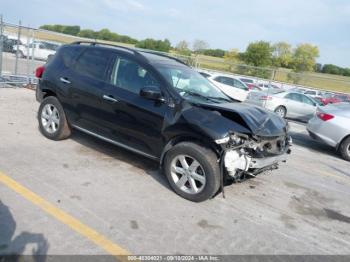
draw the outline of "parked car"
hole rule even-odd
[[[323,92],[319,90],[306,90],[304,93],[304,94],[309,96],[312,97],[322,97],[324,93],[325,92]]]
[[[327,93],[323,95],[323,101],[325,105],[331,104],[338,103],[342,102],[339,98],[334,95],[336,94],[331,93]]]
[[[3,50],[4,52],[8,52],[12,53],[16,52],[15,46],[18,44],[22,44],[23,43],[19,40],[15,39],[14,38],[3,35],[0,36],[0,41],[4,42],[3,43]]]
[[[277,86],[273,84],[269,83],[259,83],[258,85],[261,89],[265,90],[270,89],[279,89],[277,90],[281,89]]]
[[[263,92],[251,92],[248,96],[246,103],[262,106],[271,111],[273,111],[281,117],[286,118],[293,118],[305,121],[309,120],[315,113],[318,106],[322,105],[316,101],[312,98],[300,93],[288,91],[276,91],[271,93]]]
[[[29,56],[29,58],[33,58],[39,60],[44,60],[46,61],[49,55],[53,55],[56,51],[59,46],[59,45],[54,43],[42,41],[37,41],[28,45],[28,47],[24,45],[20,45],[18,46],[19,54],[21,58],[27,58],[25,57]]]
[[[315,139],[331,146],[335,148],[341,155],[345,160],[350,161],[350,104],[344,103],[339,104],[331,105],[318,109],[316,115],[308,122],[307,129],[311,137]]]
[[[334,95],[334,97],[341,101],[341,102],[350,103],[350,95],[341,94],[338,94]]]
[[[249,92],[249,89],[242,81],[235,77],[230,75],[218,74],[214,74],[207,78],[210,81],[214,84],[223,92],[228,96],[233,99],[240,102],[245,101]]]
[[[38,115],[39,129],[44,136],[52,140],[61,140],[70,136],[72,129],[76,129],[159,162],[171,186],[176,193],[189,200],[198,202],[213,197],[223,185],[223,180],[226,176],[235,180],[250,176],[254,177],[261,172],[276,168],[280,161],[285,161],[290,150],[291,139],[288,133],[288,125],[285,120],[274,114],[260,108],[239,103],[232,103],[231,99],[197,72],[176,58],[149,51],[141,51],[120,46],[114,46],[85,42],[79,42],[62,46],[50,62],[35,71],[39,81],[36,91],[36,97],[40,104]]]

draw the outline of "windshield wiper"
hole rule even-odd
[[[220,97],[216,97],[210,96],[207,98],[212,99],[220,100],[223,101],[232,102],[234,101],[229,98]]]
[[[191,95],[192,96],[201,98],[205,100],[214,102],[218,103],[218,100],[217,102],[216,97],[214,98],[215,97],[210,97],[202,95],[198,93],[190,91],[187,91],[181,90],[187,94]]]

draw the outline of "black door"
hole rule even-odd
[[[110,97],[117,100],[115,101],[104,100],[103,111],[108,112],[103,119],[104,125],[108,125],[111,131],[110,135],[115,140],[134,149],[155,157],[159,157],[163,148],[162,130],[165,112],[168,108],[167,103],[147,99],[140,96],[140,91],[143,87],[150,86],[161,89],[161,86],[151,70],[147,70],[137,62],[131,58],[119,55],[115,55],[114,59],[110,66],[107,88],[105,90],[104,96]]]
[[[69,92],[69,96],[71,101],[70,106],[71,116],[71,120],[73,124],[81,128],[88,129],[89,131],[98,132],[107,128],[102,126],[100,119],[104,117],[105,114],[103,106],[103,94],[105,93],[106,85],[107,69],[111,58],[109,52],[103,49],[94,47],[94,48],[87,47],[85,51],[79,56],[70,73],[66,80],[68,80],[70,85]]]

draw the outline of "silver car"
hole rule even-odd
[[[251,92],[248,96],[245,102],[248,103],[264,107],[269,110],[273,111],[283,118],[292,118],[301,120],[306,121],[313,117],[320,103],[312,98],[306,95],[297,92],[287,91],[277,91],[273,92]]]
[[[338,103],[340,104],[328,105],[318,109],[315,116],[308,122],[307,129],[311,137],[322,142],[331,146],[337,149],[345,160],[350,161],[350,104],[346,103]]]

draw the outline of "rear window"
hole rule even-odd
[[[96,48],[91,49],[89,48],[79,57],[75,65],[74,69],[79,73],[96,79],[103,80],[104,80],[107,67],[110,60],[110,55],[105,51],[98,49],[94,49]]]

